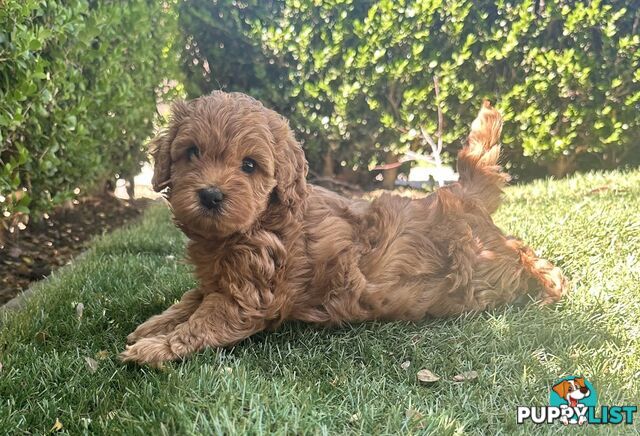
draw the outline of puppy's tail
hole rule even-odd
[[[498,208],[501,199],[502,189],[509,180],[509,175],[501,171],[501,167],[497,164],[500,153],[499,141],[502,125],[502,118],[498,111],[491,106],[489,102],[485,100],[482,107],[472,125],[467,144],[458,154],[457,167],[462,194],[464,198],[473,200],[483,207],[491,214]]]

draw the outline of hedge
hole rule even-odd
[[[96,188],[115,174],[126,177],[135,174],[144,158],[142,145],[152,131],[156,104],[155,90],[168,68],[167,48],[173,18],[164,3],[141,0],[88,1],[84,0],[7,0],[0,9],[0,209],[3,216],[0,220],[6,227],[18,218],[48,211],[59,203]]]
[[[428,151],[419,133],[422,126],[433,136],[437,129],[436,103],[443,107],[445,124],[445,159],[452,161],[482,98],[490,98],[505,113],[504,146],[511,172],[523,180],[550,174],[561,176],[574,171],[639,164],[640,160],[640,11],[636,0],[548,0],[544,2],[529,0],[455,0],[443,2],[392,0],[272,1],[188,0],[180,4],[180,28],[187,46],[182,65],[190,80],[187,88],[193,96],[219,88],[251,92],[290,117],[305,145],[312,169],[328,174],[357,172],[369,178],[370,165],[395,159],[407,150]],[[432,77],[439,77],[440,93],[437,102]]]

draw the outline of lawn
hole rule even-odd
[[[276,332],[259,334],[228,350],[209,350],[181,363],[172,363],[158,369],[122,365],[115,356],[123,349],[126,335],[150,316],[161,311],[195,284],[183,259],[184,237],[171,225],[165,206],[152,207],[139,223],[98,239],[88,253],[37,286],[38,291],[22,310],[3,315],[0,340],[0,433],[48,433],[58,420],[64,433],[110,434],[359,433],[387,434],[410,433],[459,434],[556,433],[561,425],[515,425],[517,405],[548,405],[549,386],[562,375],[583,375],[597,388],[599,404],[639,405],[640,399],[640,171],[590,174],[560,181],[540,181],[524,186],[510,187],[495,219],[502,228],[523,238],[543,255],[561,266],[572,280],[573,292],[555,307],[506,307],[492,312],[444,320],[432,319],[419,323],[367,323],[339,329],[326,329],[300,324],[288,324]],[[586,432],[639,432],[640,415],[633,426],[591,426]],[[442,378],[427,386],[415,380],[417,371],[425,367]],[[477,371],[477,379],[461,382],[451,381],[455,375],[465,371]],[[78,303],[85,306],[78,314]]]

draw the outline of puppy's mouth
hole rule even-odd
[[[216,227],[223,224],[225,219],[229,219],[229,209],[228,205],[223,204],[219,204],[214,206],[207,206],[200,204],[198,204],[195,209],[195,216],[197,217],[197,221],[199,221],[207,227],[212,226]]]
[[[197,239],[214,240],[225,238],[228,234],[234,232],[229,227],[225,219],[226,214],[222,206],[213,210],[210,208],[200,206],[193,208],[189,216],[182,216],[177,219],[179,227],[190,237],[197,237]]]
[[[184,224],[206,239],[219,239],[224,238],[236,232],[241,231],[245,228],[246,224],[244,221],[246,217],[237,213],[237,205],[228,196],[224,201],[214,205],[207,205],[199,204],[193,209],[193,215],[190,217],[186,217]]]
[[[206,207],[201,204],[198,208],[199,216],[210,219],[215,219],[219,218],[225,214],[225,209],[224,205],[219,205],[212,208],[210,207]]]

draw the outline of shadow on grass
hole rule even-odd
[[[252,368],[261,372],[263,377],[276,377],[279,371],[270,358],[277,353],[282,364],[293,355],[300,365],[295,368],[303,377],[316,377],[325,375],[322,369],[334,359],[352,365],[379,365],[394,364],[417,358],[426,362],[431,360],[432,369],[446,372],[468,366],[491,364],[496,355],[506,360],[510,355],[514,362],[519,361],[554,379],[561,375],[553,372],[569,366],[577,360],[588,360],[588,356],[576,355],[581,352],[597,352],[610,347],[625,347],[627,339],[611,328],[608,321],[586,312],[559,311],[554,309],[529,306],[521,308],[509,308],[486,313],[465,315],[455,319],[429,319],[420,323],[398,322],[372,322],[348,325],[341,327],[321,327],[298,322],[287,322],[278,330],[261,332],[229,349],[215,352],[227,359],[252,358]],[[150,316],[163,310],[166,306],[155,304],[139,308],[138,315]],[[197,355],[187,360],[195,362],[208,358]],[[125,330],[121,332],[123,339],[129,331]],[[131,330],[137,325],[126,323]]]

